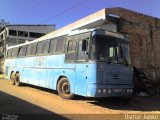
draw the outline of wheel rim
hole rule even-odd
[[[70,94],[70,87],[69,82],[66,82],[62,84],[62,92],[65,94]]]

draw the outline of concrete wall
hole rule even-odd
[[[152,17],[142,14],[128,10],[121,8],[108,8],[110,9],[106,9],[106,14],[112,13],[120,16],[120,18],[117,25],[118,29],[119,32],[123,33],[128,34],[131,42],[131,60],[133,65],[140,69],[143,69],[148,77],[149,78],[155,81],[160,83],[160,38],[160,19]]]

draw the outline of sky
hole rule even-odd
[[[145,14],[159,18],[160,18],[160,0],[0,0],[0,19],[4,19],[12,24],[55,24],[57,29],[67,25],[75,21],[93,13],[104,8],[119,7],[121,7]]]

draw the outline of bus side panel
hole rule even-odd
[[[49,76],[50,78],[46,80],[47,86],[52,80],[53,85],[52,83],[52,89],[56,90],[58,80],[60,76],[64,76],[67,77],[70,83],[71,88],[71,92],[74,93],[74,89],[75,75],[75,64],[72,64],[64,63],[65,55],[63,54],[57,54],[55,55],[48,56],[47,59],[46,57],[47,61],[46,68],[50,68],[47,71],[47,72],[50,71],[49,74]]]
[[[15,63],[16,63],[15,59],[9,59],[5,60],[5,67],[6,71],[5,69],[6,73],[5,77],[8,79],[10,79],[11,72],[13,71],[15,74],[16,69],[15,71]]]
[[[89,65],[85,64],[76,64],[76,73],[75,88],[75,93],[79,95],[86,96],[87,84],[87,78],[88,80],[87,73],[87,66]]]
[[[35,72],[36,76],[35,78],[36,82],[36,85],[43,87],[45,87],[45,82],[46,76],[45,78],[46,72],[46,64],[45,66],[46,61],[45,56],[41,56],[39,57],[40,56],[36,57],[34,61],[36,61],[34,64],[35,68],[36,66],[35,70],[36,74]]]
[[[52,85],[53,87],[53,82],[54,78],[53,80],[54,76],[54,69],[47,69],[46,72],[45,85],[46,88],[53,89],[53,88]]]
[[[40,62],[39,57],[33,57],[33,74],[32,72],[33,81],[34,85],[39,86],[39,79],[38,79],[41,72],[41,69],[39,68],[40,66],[39,67]],[[43,72],[43,71],[42,70],[42,72]]]
[[[96,84],[96,75],[97,77],[96,70],[96,65],[95,63],[91,64],[92,63],[87,64],[88,63],[84,64],[77,64],[76,67],[76,76],[75,89],[75,93],[79,95],[86,96],[88,96],[89,93],[88,86],[90,86],[92,83],[93,85]]]

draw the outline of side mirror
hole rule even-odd
[[[87,51],[87,48],[88,44],[87,40],[83,40],[82,43],[82,51]]]

